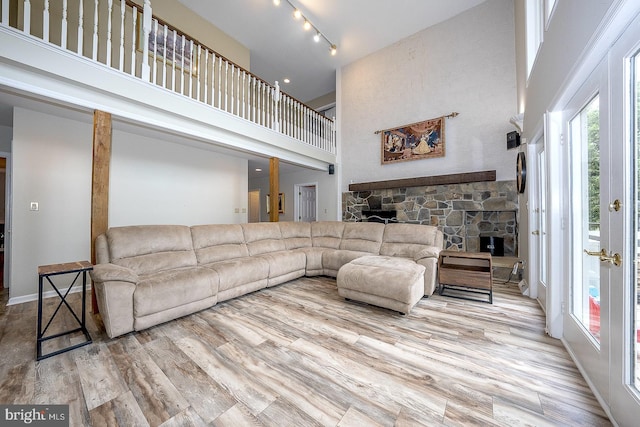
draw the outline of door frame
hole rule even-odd
[[[9,152],[0,152],[0,157],[6,158],[5,181],[5,219],[4,255],[3,284],[4,288],[9,288],[9,296],[11,296],[11,243],[12,205],[13,199],[12,186],[12,154]]]

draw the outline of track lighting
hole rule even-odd
[[[317,33],[313,36],[313,40],[318,43],[323,39],[329,44],[330,50],[330,54],[334,57],[337,53],[337,46],[333,43],[304,15],[300,9],[292,4],[290,0],[285,0],[293,10],[293,15],[296,20],[303,19],[304,21],[303,26],[304,30],[308,31],[312,29]],[[273,0],[274,6],[279,6],[281,2],[280,0]]]

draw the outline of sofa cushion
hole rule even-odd
[[[311,223],[311,227],[312,243],[314,247],[320,247],[338,249],[340,245],[346,223],[335,221],[323,221],[321,222],[317,222]]]
[[[264,281],[264,286],[266,287],[269,274],[269,263],[266,259],[259,257],[247,257],[206,264],[202,266],[216,271],[220,279],[219,291],[223,291],[247,284],[260,281]]]
[[[380,250],[383,235],[385,228],[385,224],[377,223],[355,222],[350,222],[345,225],[344,231],[340,245],[340,249],[354,251],[367,252],[370,254],[378,255]]]
[[[425,225],[395,223],[386,225],[383,236],[379,255],[401,257],[414,259],[418,253],[428,248],[432,248],[432,251],[443,248],[441,243],[438,248],[437,245],[439,232],[437,227]]]
[[[279,223],[281,234],[287,250],[309,247],[312,247],[311,232],[311,224],[307,222],[293,222],[289,221]]]
[[[371,253],[359,251],[325,249],[322,253],[323,274],[335,277],[339,269],[344,265],[360,257],[371,255]]]
[[[117,227],[109,229],[106,234],[109,247],[111,263],[129,268],[140,275],[186,267],[196,267],[197,261],[193,248],[190,228],[185,226],[171,225],[147,225],[143,226],[133,226]]]
[[[200,265],[239,258],[248,257],[249,253],[244,240],[244,234],[242,228],[239,224],[216,224],[212,225],[202,225],[190,227],[193,239],[193,244],[198,263]]]
[[[208,269],[193,267],[160,272],[148,275],[141,278],[134,291],[134,316],[136,317],[148,315],[209,298],[215,297],[218,293],[219,279],[216,272]],[[216,303],[214,299],[212,305]]]
[[[282,251],[286,249],[278,223],[272,222],[268,223],[254,223],[242,224],[245,240],[250,255],[252,256],[280,251]]]

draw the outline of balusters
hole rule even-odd
[[[137,66],[136,61],[136,53],[137,49],[136,45],[137,35],[137,22],[138,12],[137,7],[133,6],[132,23],[132,34],[133,34],[132,38],[131,57],[131,66],[130,73],[132,76],[136,74],[136,70]],[[82,4],[82,1],[79,3]]]
[[[24,0],[23,13],[24,13],[23,22],[23,30],[26,34],[30,34],[31,9],[31,5],[30,0]]]
[[[189,77],[188,81],[189,85],[189,97],[192,98],[193,90],[193,82],[194,74],[198,75],[197,74],[193,67],[197,65],[196,64],[194,60],[194,44],[193,40],[190,40],[190,47],[189,51],[190,57],[190,64],[188,77]]]
[[[247,99],[245,98],[246,90],[246,73],[243,69],[242,76],[242,107],[243,105],[242,112],[242,117],[244,118],[248,117],[246,116],[247,108]]]
[[[67,41],[68,21],[67,17],[68,13],[68,2],[67,0],[63,0],[62,11],[61,34],[61,46],[63,49],[67,49]]]
[[[168,72],[167,71],[167,40],[168,28],[166,24],[165,24],[163,28],[163,35],[162,37],[163,41],[163,45],[162,50],[163,48],[162,56],[163,54],[162,65],[162,87],[166,89],[166,80]]]
[[[6,26],[10,25],[9,24],[9,1],[2,1],[2,19],[1,23]]]
[[[44,2],[43,13],[43,40],[46,42],[50,41],[49,40],[49,0],[45,0]]]
[[[94,20],[93,31],[92,54],[92,59],[97,62],[98,44],[98,0],[94,0]]]
[[[106,53],[106,65],[110,67],[112,58],[112,20],[113,0],[108,0],[107,5],[108,3],[107,27]]]
[[[171,86],[171,90],[175,92],[176,74],[176,48],[177,34],[176,30],[172,30],[173,35],[172,42],[173,42],[172,51],[172,55],[171,66],[172,70],[171,77],[172,82]]]
[[[180,84],[180,94],[184,94],[184,84],[185,62],[185,39],[184,35],[181,35],[180,40],[181,57]]]
[[[152,82],[157,84],[157,68],[158,56],[157,58],[158,48],[157,38],[158,32],[158,23],[157,19],[152,19],[152,26],[153,30],[149,37],[150,43],[153,43],[152,62]]]
[[[126,4],[124,0],[120,0],[120,32],[119,55],[119,66],[118,68],[121,72],[124,71],[124,52],[125,30],[125,13],[126,9],[125,6]],[[135,35],[133,38],[133,42],[135,45]]]
[[[202,73],[201,60],[201,50],[202,48],[200,44],[198,44],[197,54],[196,59],[197,57],[197,67],[198,71],[196,74],[196,88],[197,96],[196,98],[199,102],[201,99],[201,77]],[[206,72],[205,75],[206,77]]]
[[[151,31],[152,15],[152,11],[151,7],[150,0],[144,0],[143,12],[142,17],[142,26],[143,30],[142,35],[142,55],[141,78],[146,81],[149,81],[150,77],[149,54],[149,36]]]
[[[222,57],[218,58],[218,108],[222,109],[221,99],[222,89],[222,84],[221,86],[222,78]]]
[[[230,85],[230,112],[233,113],[235,97],[234,86],[235,81],[234,78],[235,67],[232,63],[231,65],[230,80],[231,87]]]

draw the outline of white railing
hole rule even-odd
[[[1,0],[1,25],[15,28],[49,43],[182,95],[296,139],[304,143],[333,154],[336,152],[335,129],[333,121],[280,91],[278,83],[271,85],[220,55],[210,48],[152,15],[151,0],[145,0],[141,6],[129,0],[34,0]]]

